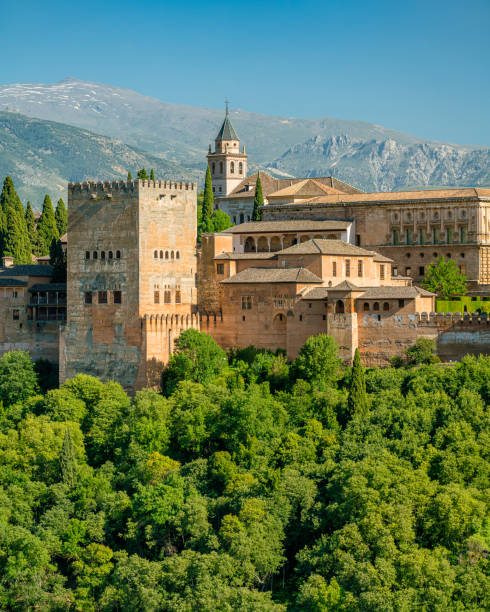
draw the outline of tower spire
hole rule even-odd
[[[225,99],[226,117],[227,116],[229,115],[229,101],[227,97]]]

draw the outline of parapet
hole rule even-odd
[[[106,195],[115,192],[138,192],[148,189],[160,189],[180,191],[197,191],[197,183],[178,181],[158,181],[142,180],[141,179],[129,181],[100,181],[70,182],[68,185],[68,191],[72,193],[102,194]]]

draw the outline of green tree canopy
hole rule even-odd
[[[209,166],[207,166],[205,178],[205,183],[202,206],[201,221],[201,225],[199,235],[203,232],[213,232],[214,230],[212,219],[214,204],[214,199],[213,195],[211,174]]]
[[[349,414],[351,417],[355,415],[365,415],[368,409],[367,402],[365,378],[364,373],[364,369],[361,363],[360,355],[358,349],[356,348],[353,362],[353,366],[348,398],[348,406]]]
[[[0,246],[2,254],[13,257],[16,264],[22,264],[31,263],[31,246],[25,216],[25,212],[22,204],[15,190],[14,184],[11,177],[7,176],[4,181],[2,192],[0,196]]]
[[[62,198],[60,198],[57,203],[55,211],[55,219],[58,232],[60,238],[67,232],[67,228],[68,216],[66,207]]]
[[[305,342],[293,364],[293,370],[296,377],[317,384],[330,384],[336,381],[340,372],[340,365],[341,361],[338,355],[338,347],[334,339],[330,336],[323,334],[312,336]]]
[[[264,205],[264,201],[261,182],[260,176],[260,172],[257,172],[257,177],[255,189],[253,209],[252,217],[252,221],[261,221],[261,213],[259,208]]]
[[[38,236],[37,234],[35,217],[29,200],[26,205],[25,216],[26,226],[29,239],[31,246],[32,253],[37,255],[38,245]]]
[[[137,179],[143,180],[147,180],[149,179],[148,174],[145,168],[143,168],[139,170],[137,174]]]
[[[0,399],[6,407],[15,403],[24,401],[35,394],[38,387],[37,382],[37,378],[32,361],[28,353],[24,351],[12,351],[3,355],[0,359]]]
[[[130,170],[129,169],[127,177],[127,181],[132,181],[132,174]]]
[[[442,256],[436,263],[430,264],[426,272],[423,284],[426,289],[435,293],[441,298],[448,299],[454,296],[465,295],[467,291],[467,278],[459,269],[453,260],[447,260]]]
[[[59,283],[65,283],[67,278],[67,259],[60,240],[53,239],[50,246],[50,263],[53,267],[53,271],[52,282]]]
[[[53,239],[58,240],[60,236],[58,230],[52,204],[50,197],[47,194],[44,199],[42,213],[39,219],[37,229],[39,240],[39,249],[41,255],[47,255],[50,253],[50,249]]]
[[[150,179],[151,181],[155,181],[155,177],[154,170],[152,167],[150,174]]]

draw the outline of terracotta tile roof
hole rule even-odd
[[[28,264],[24,265],[14,265],[7,268],[0,268],[0,276],[34,276],[48,277],[52,276],[53,271],[53,267],[48,265],[31,265]]]
[[[275,232],[300,231],[314,231],[343,230],[347,228],[351,225],[352,221],[338,220],[286,220],[282,221],[252,221],[233,226],[220,233],[225,234],[245,234]]]
[[[243,253],[227,252],[223,252],[214,257],[215,260],[247,260],[268,259],[272,259],[277,258],[277,252],[257,252]]]
[[[320,284],[324,281],[317,276],[305,268],[255,268],[251,267],[246,269],[231,277],[222,281],[223,284],[230,284],[234,283],[239,284],[272,283],[294,283],[303,284],[316,283]]]
[[[435,294],[416,286],[381,286],[379,287],[371,287],[366,289],[366,291],[357,299],[388,299],[407,298],[407,299],[419,297],[430,297],[435,296]]]
[[[302,197],[312,197],[316,195],[329,194],[341,194],[345,193],[340,190],[329,187],[314,179],[305,179],[291,185],[269,194],[267,198],[278,198],[291,196]]]
[[[433,190],[425,190],[394,192],[378,192],[358,194],[333,195],[318,196],[303,203],[306,204],[334,204],[340,202],[360,204],[365,203],[379,203],[400,202],[440,200],[448,200],[461,198],[465,199],[484,198],[490,198],[490,189],[484,188],[457,188],[453,189]]]
[[[315,287],[311,289],[306,293],[302,297],[302,299],[307,300],[320,300],[327,299],[328,295],[328,287]]]
[[[293,185],[307,180],[307,177],[282,179],[275,178],[265,172],[260,172],[263,195],[267,197],[275,192],[289,187]],[[215,198],[218,203],[222,199],[247,198],[253,198],[255,194],[255,188],[257,177],[256,173],[245,178],[229,195]],[[342,193],[351,194],[362,193],[362,191],[330,176],[331,177],[314,177],[314,181],[325,186]]]
[[[340,240],[328,239],[313,239],[300,243],[279,251],[278,254],[283,255],[290,255],[311,254],[320,253],[326,255],[341,255],[364,256],[373,257],[374,253],[351,244]]]
[[[0,276],[0,287],[22,287],[27,286],[27,282],[25,281],[18,280],[13,278],[8,278]]]
[[[370,251],[374,256],[374,261],[379,262],[393,263],[395,261],[381,254],[374,251]]]
[[[350,282],[350,281],[345,280],[340,283],[339,284],[329,288],[329,290],[333,292],[338,291],[353,291],[355,292],[364,291],[365,287],[359,287]]]

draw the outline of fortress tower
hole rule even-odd
[[[118,381],[128,390],[159,384],[160,371],[172,352],[174,339],[184,329],[198,326],[196,311],[196,184],[138,180],[125,182],[68,184],[68,300],[67,323],[60,344],[60,381],[80,373]]]
[[[225,118],[215,140],[215,151],[211,152],[211,144],[207,155],[208,163],[210,168],[213,186],[213,191],[216,196],[226,196],[238,186],[247,175],[247,157],[244,145],[240,153],[240,141],[233,126],[229,117],[228,104],[227,101]]]

